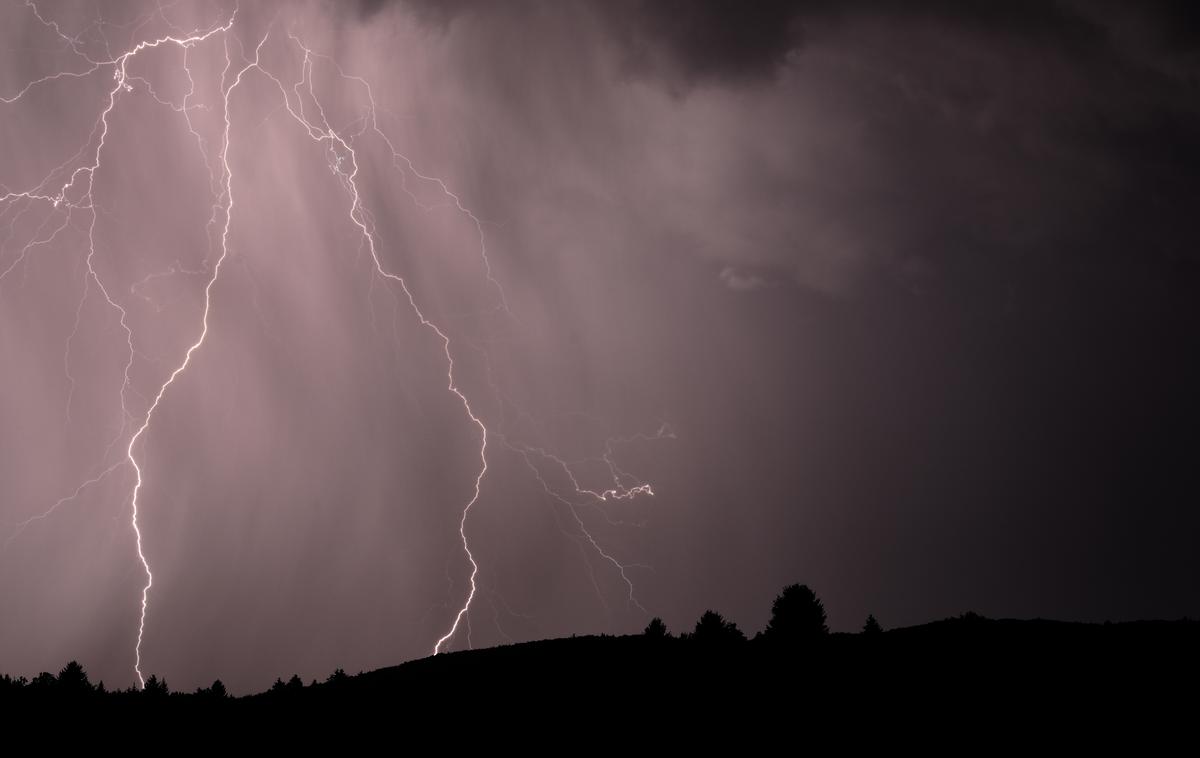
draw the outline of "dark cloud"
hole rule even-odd
[[[1149,0],[1149,2],[1137,4],[1140,9],[1152,22],[1165,43],[1176,49],[1190,53],[1194,55],[1200,47],[1200,6],[1187,0]]]
[[[584,23],[601,23],[623,49],[626,65],[639,70],[650,70],[689,82],[712,80],[743,82],[770,77],[801,42],[801,30],[797,21],[804,4],[795,0],[765,0],[746,4],[732,0],[616,0],[612,2],[571,3],[586,12],[578,19]],[[477,0],[360,0],[358,7],[360,16],[369,19],[390,4],[420,19],[444,27],[451,19],[470,12],[494,17],[497,13],[522,15],[531,19],[544,16],[549,4],[523,3],[503,8]],[[566,27],[558,31],[564,35],[585,34],[585,30]]]
[[[623,35],[634,60],[646,65],[663,64],[678,68],[681,76],[689,81],[714,79],[737,82],[771,77],[784,62],[788,53],[801,44],[801,30],[797,21],[803,3],[792,0],[767,0],[763,2],[741,3],[731,0],[627,0],[606,5],[618,34]]]
[[[359,16],[365,19],[369,19],[390,2],[390,0],[357,0],[357,8]]]
[[[389,6],[395,7],[418,18],[421,22],[443,27],[461,13],[488,7],[486,0],[359,0],[359,17],[368,21],[379,12]]]
[[[923,0],[911,3],[891,3],[881,0],[853,0],[848,3],[824,3],[817,6],[835,15],[857,14],[870,15],[886,19],[910,19],[948,29],[959,29],[989,35],[1010,37],[1037,44],[1048,44],[1080,50],[1103,40],[1103,30],[1070,3],[1053,0],[1016,0],[1012,2],[996,3],[983,0]]]

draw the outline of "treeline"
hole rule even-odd
[[[1126,723],[1133,712],[1152,713],[1155,720],[1190,724],[1200,703],[1200,622],[1186,620],[1091,624],[1043,620],[987,619],[974,613],[886,631],[870,616],[858,633],[830,633],[821,601],[808,587],[793,584],[776,596],[767,625],[751,637],[713,609],[703,613],[691,629],[673,634],[660,618],[652,619],[641,634],[576,636],[454,652],[350,676],[339,668],[322,681],[280,678],[264,692],[233,698],[220,681],[190,692],[172,692],[164,679],[152,675],[142,688],[108,690],[103,682],[92,683],[80,663],[72,661],[56,674],[44,672],[30,680],[0,675],[0,711],[14,727],[45,714],[67,725],[94,723],[107,735],[157,730],[188,738],[254,733],[310,738],[323,733],[398,740],[407,730],[459,739],[513,735],[523,745],[551,724],[579,730],[591,741],[599,732],[630,741],[635,733],[710,740],[715,733],[743,740],[752,734],[777,736],[780,726],[844,724],[840,734],[900,734],[935,717],[939,729],[948,724],[972,734],[1008,732],[1016,722],[1038,731],[1055,724]]]
[[[771,617],[766,627],[749,640],[737,625],[714,610],[708,610],[700,618],[692,631],[673,636],[660,617],[652,618],[641,636],[647,640],[675,640],[713,651],[748,642],[769,648],[802,646],[829,636],[827,616],[822,602],[807,585],[793,584],[783,589],[773,602]],[[152,674],[140,688],[108,689],[103,681],[93,684],[83,666],[78,661],[70,661],[56,674],[44,671],[31,679],[0,674],[0,700],[19,695],[35,699],[78,700],[105,696],[109,699],[148,702],[185,697],[201,701],[222,701],[232,697],[220,679],[190,692],[172,692],[166,680]],[[280,678],[266,691],[253,697],[272,699],[287,699],[316,686],[335,691],[353,678],[339,667],[322,682],[313,679],[307,686],[298,674],[285,681]],[[862,630],[865,635],[884,631],[873,616],[869,616]]]
[[[321,707],[405,701],[410,707],[423,708],[457,700],[465,690],[488,702],[515,703],[519,693],[548,708],[560,705],[551,693],[570,692],[575,697],[616,697],[627,703],[650,697],[662,687],[684,703],[720,684],[718,703],[730,693],[770,692],[782,678],[800,677],[811,684],[804,692],[853,697],[859,682],[870,681],[887,688],[902,682],[910,693],[967,692],[993,699],[1005,694],[1026,697],[1033,682],[1041,682],[1040,692],[1075,692],[1082,701],[1122,683],[1142,688],[1200,675],[1200,623],[1187,620],[1092,624],[1043,620],[988,619],[974,613],[887,631],[870,615],[857,634],[830,633],[823,603],[807,585],[794,584],[784,588],[774,600],[767,625],[751,637],[715,610],[705,611],[691,629],[673,634],[660,617],[651,620],[640,635],[584,636],[529,642],[431,657],[352,676],[339,668],[322,681],[278,678],[265,692],[234,698],[220,680],[188,692],[172,692],[165,678],[150,676],[142,687],[109,690],[103,682],[92,683],[81,664],[73,660],[55,674],[46,671],[30,679],[0,675],[0,706],[6,703],[95,703],[125,711],[124,705],[174,704],[161,712],[221,709],[236,701],[239,712],[254,713],[305,704]]]
[[[124,689],[108,689],[103,681],[93,684],[82,665],[76,661],[70,661],[56,674],[43,672],[32,678],[0,675],[0,700],[18,694],[34,698],[83,701],[91,698],[102,697],[148,701],[162,699],[180,694],[171,692],[166,680],[153,675],[148,678],[142,687],[131,687]],[[190,694],[202,699],[222,700],[230,697],[225,685],[218,679],[209,687],[199,688]]]
[[[83,666],[76,661],[71,661],[56,674],[43,672],[32,678],[0,675],[0,701],[15,695],[82,701],[90,698],[103,697],[111,699],[149,701],[164,700],[168,698],[189,697],[199,700],[219,701],[233,698],[219,678],[209,686],[198,688],[191,692],[172,692],[166,680],[152,674],[141,687],[133,686],[123,689],[108,689],[103,681],[93,684]],[[265,694],[279,695],[294,693],[306,687],[297,674],[285,683],[279,678]],[[323,683],[335,685],[352,678],[341,669],[337,669]],[[311,686],[317,685],[318,681],[312,680]]]
[[[807,585],[794,584],[784,588],[772,605],[771,617],[766,627],[755,635],[752,641],[766,645],[796,646],[818,641],[830,634],[827,624],[827,616],[822,602]],[[691,632],[680,633],[679,639],[703,644],[724,645],[748,641],[746,635],[734,622],[727,620],[719,613],[710,609],[702,615]],[[661,618],[654,617],[643,632],[649,638],[668,638],[672,636]],[[881,633],[883,628],[873,615],[868,615],[861,632],[868,635]]]

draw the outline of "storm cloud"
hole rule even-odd
[[[584,632],[636,632],[655,614],[679,631],[710,607],[754,631],[782,585],[801,580],[819,591],[835,630],[856,630],[869,612],[890,627],[962,612],[1091,620],[1197,615],[1196,423],[1200,87],[1194,15],[1189,4],[1023,3],[612,2],[242,4],[232,30],[186,50],[171,44],[137,53],[110,112],[90,209],[74,191],[76,210],[14,195],[0,207],[0,670],[29,675],[76,657],[108,684],[130,684],[143,574],[129,520],[134,473],[121,456],[159,389],[199,335],[205,290],[220,252],[223,86],[266,40],[229,102],[230,254],[213,288],[209,332],[139,444],[141,533],[153,574],[142,667],[185,689],[221,678],[238,693],[264,687],[280,675],[366,669],[428,654],[468,595],[470,569],[458,531],[479,467],[479,433],[448,386],[446,354],[394,281],[379,276],[352,210],[346,151],[314,140],[289,112],[273,73],[336,132],[355,137],[355,181],[384,266],[404,277],[420,312],[445,330],[461,390],[489,431],[488,470],[464,528],[479,567],[478,590],[453,649]],[[62,186],[95,146],[114,66],[79,74],[146,39],[225,24],[231,3],[92,5],[49,2],[0,10],[0,194]],[[562,471],[533,449],[573,462],[583,490],[646,482],[655,495],[566,505],[545,491],[567,487]],[[45,518],[32,519],[111,466],[113,470]]]

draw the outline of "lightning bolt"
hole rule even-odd
[[[121,423],[102,454],[98,472],[42,512],[19,523],[0,550],[31,525],[46,518],[123,467],[134,475],[128,502],[137,558],[143,573],[133,672],[144,687],[142,651],[154,577],[145,549],[141,521],[146,439],[166,395],[192,364],[208,337],[214,290],[231,255],[230,234],[234,211],[233,172],[229,157],[234,131],[231,106],[233,94],[254,71],[277,88],[281,107],[304,134],[323,149],[329,168],[347,195],[346,216],[355,227],[371,267],[371,285],[377,280],[403,302],[438,345],[444,361],[446,390],[455,397],[478,438],[477,467],[469,495],[458,517],[458,536],[469,570],[467,592],[445,631],[432,646],[432,655],[446,651],[463,628],[470,646],[471,609],[480,589],[480,567],[468,536],[468,518],[480,501],[489,468],[489,446],[495,440],[522,460],[548,496],[570,512],[577,534],[572,533],[615,569],[628,589],[628,602],[645,613],[628,572],[639,565],[621,562],[594,537],[579,509],[591,507],[616,526],[602,506],[610,502],[654,495],[653,488],[617,466],[614,445],[675,437],[665,423],[657,433],[607,439],[599,456],[567,461],[546,448],[521,442],[501,429],[491,430],[459,383],[450,331],[427,316],[405,277],[385,264],[374,219],[359,188],[359,140],[369,134],[385,146],[393,169],[399,172],[403,190],[418,209],[452,208],[473,225],[485,279],[496,295],[492,310],[516,321],[504,290],[492,270],[483,221],[441,178],[420,171],[415,162],[399,150],[380,126],[376,96],[368,80],[345,72],[337,61],[308,47],[296,33],[278,31],[277,19],[270,20],[250,59],[234,33],[241,7],[235,4],[227,19],[189,32],[170,22],[165,12],[175,4],[156,2],[154,10],[121,27],[100,18],[74,36],[43,14],[34,0],[25,0],[24,7],[69,50],[79,64],[76,69],[57,71],[29,81],[10,95],[0,95],[0,104],[15,105],[34,90],[67,79],[83,79],[108,72],[113,82],[84,144],[33,187],[17,191],[0,184],[0,217],[9,229],[0,245],[0,284],[18,269],[24,269],[37,249],[52,244],[65,231],[75,229],[75,213],[84,214],[84,282],[62,358],[69,386],[66,407],[68,425],[76,383],[70,354],[81,327],[84,306],[95,291],[117,319],[125,345],[119,400]],[[212,204],[206,231],[217,248],[214,262],[192,270],[179,261],[130,285],[128,293],[160,308],[141,290],[154,280],[177,275],[206,276],[198,333],[151,396],[142,396],[144,411],[135,414],[130,397],[139,394],[130,377],[136,359],[141,358],[129,313],[97,270],[96,228],[101,210],[94,193],[110,133],[110,119],[123,97],[137,89],[180,116],[206,168]],[[225,62],[219,81],[223,126],[215,157],[191,116],[210,107],[195,101],[197,88],[189,58],[191,51],[209,41],[222,43]],[[179,103],[161,95],[149,79],[131,74],[128,66],[142,52],[159,48],[179,49],[188,87]],[[314,66],[327,66],[348,85],[358,87],[367,102],[362,115],[341,129],[331,125],[314,83]],[[299,79],[288,83],[263,62],[262,50],[272,36],[302,55]],[[36,207],[47,208],[23,247],[5,265],[4,252],[24,217]],[[598,463],[606,468],[610,483],[599,487],[583,485],[576,470],[580,465]],[[423,202],[408,184],[410,177],[437,187],[445,201],[434,205]],[[131,44],[114,56],[105,26],[129,31]],[[156,18],[172,33],[135,41],[136,34]],[[93,58],[84,37],[93,32],[100,36],[106,55]],[[487,384],[503,406],[511,403],[494,382],[486,350]],[[110,453],[124,440],[122,458],[110,463]],[[587,568],[602,604],[604,600],[589,562]],[[490,600],[497,629],[508,638],[499,625],[495,602]]]
[[[168,389],[187,368],[194,354],[202,345],[208,333],[213,288],[219,277],[221,269],[229,253],[229,233],[234,205],[232,189],[232,170],[229,164],[228,155],[231,139],[230,96],[240,83],[247,70],[258,65],[260,51],[267,38],[265,34],[255,51],[255,61],[239,70],[231,85],[225,87],[225,77],[228,72],[228,38],[224,39],[227,65],[222,75],[222,91],[224,103],[224,128],[221,152],[221,159],[225,184],[224,189],[225,207],[220,252],[204,290],[204,304],[200,335],[187,350],[183,360],[160,387],[140,426],[131,437],[125,453],[134,470],[136,479],[132,495],[132,527],[135,533],[138,556],[146,573],[147,582],[143,585],[137,643],[135,649],[135,669],[140,683],[145,684],[141,670],[141,652],[149,594],[153,581],[151,569],[143,551],[141,530],[138,523],[138,496],[143,484],[142,470],[134,453],[134,447],[149,427],[154,414]],[[203,36],[186,38],[178,43],[185,46],[204,40]],[[226,27],[218,27],[225,32],[233,26],[236,10]]]
[[[68,338],[68,353],[65,359],[69,378],[69,346],[78,330],[82,305],[88,294],[87,282],[94,282],[107,304],[119,314],[119,322],[125,334],[128,350],[121,391],[121,419],[130,418],[126,397],[130,384],[130,372],[136,352],[132,328],[128,325],[128,312],[112,296],[95,269],[95,228],[98,217],[94,196],[95,176],[100,169],[110,127],[109,120],[121,92],[133,92],[133,82],[146,80],[129,76],[128,63],[142,51],[170,44],[186,50],[216,35],[229,33],[236,21],[238,8],[233,11],[225,24],[187,36],[167,36],[139,42],[119,56],[108,60],[94,60],[81,51],[79,38],[66,36],[56,23],[46,21],[32,0],[25,2],[42,24],[49,26],[81,57],[92,65],[83,73],[62,72],[33,80],[12,97],[0,98],[7,104],[14,103],[36,86],[68,76],[85,76],[111,65],[114,83],[92,132],[98,134],[91,164],[75,170],[56,194],[46,194],[45,187],[62,166],[32,191],[5,194],[0,201],[20,198],[49,202],[54,209],[66,203],[68,222],[72,208],[79,207],[91,209],[88,231],[88,252],[85,260],[88,271],[84,292],[76,313],[75,327]],[[229,39],[225,36],[227,68],[221,75],[225,126],[221,153],[224,181],[224,225],[221,237],[221,251],[204,290],[204,306],[199,337],[187,348],[182,361],[161,385],[125,448],[125,460],[133,469],[135,481],[131,495],[131,526],[135,536],[136,553],[146,577],[142,589],[134,668],[139,684],[145,686],[141,667],[141,652],[153,575],[143,547],[143,537],[139,521],[139,495],[144,483],[142,469],[135,452],[136,445],[149,428],[155,413],[168,389],[186,369],[207,336],[213,289],[228,253],[228,240],[233,207],[232,174],[228,159],[231,132],[230,97],[247,70],[256,65],[265,36],[256,51],[255,61],[239,70],[232,84],[225,85],[229,67]],[[78,496],[84,489],[113,471],[119,464],[114,464],[98,476],[83,483],[72,495],[57,502],[43,513],[20,524],[22,529],[33,521],[47,517],[62,504]],[[87,177],[81,201],[73,204],[67,197],[81,175]],[[146,82],[151,96],[164,103]],[[17,261],[23,260],[31,245],[25,248]],[[189,130],[200,139],[188,120]],[[187,112],[186,99],[182,111]]]
[[[319,58],[292,33],[288,38],[304,52],[301,77],[290,90],[272,73],[260,67],[264,74],[277,85],[287,111],[315,142],[327,145],[331,169],[338,175],[350,195],[349,218],[359,230],[368,250],[376,275],[399,286],[420,324],[430,330],[441,343],[447,366],[447,389],[460,401],[469,420],[479,431],[480,442],[479,453],[480,467],[475,478],[471,498],[463,508],[459,524],[459,533],[464,552],[471,567],[468,596],[456,614],[450,628],[434,645],[433,654],[439,654],[443,647],[455,634],[469,610],[477,590],[476,581],[479,569],[466,534],[466,523],[470,512],[481,496],[483,480],[488,470],[488,429],[456,382],[450,339],[446,332],[423,313],[405,279],[387,268],[381,260],[371,218],[364,205],[357,181],[359,169],[357,153],[353,145],[354,136],[343,135],[329,125],[323,107],[314,90],[312,76],[314,58]],[[361,78],[348,76],[338,67],[339,74],[345,79],[359,82],[364,86],[370,103],[369,110],[371,127],[381,136],[375,117],[376,105],[371,87]],[[304,112],[301,87],[306,87],[311,101],[316,105],[318,122],[311,120]],[[501,293],[502,307],[507,308],[499,283],[492,277],[490,263],[486,265],[488,279]],[[482,227],[478,219],[463,208],[456,198],[456,204],[474,220],[482,238]],[[388,141],[394,160],[400,155]],[[486,248],[482,252],[486,261]]]
[[[606,442],[603,454],[597,458],[586,459],[603,461],[608,467],[614,486],[600,491],[582,487],[571,467],[586,461],[569,462],[543,449],[511,442],[506,437],[500,437],[505,447],[521,456],[527,467],[549,497],[566,507],[583,538],[603,560],[611,564],[619,574],[628,591],[627,602],[644,613],[649,613],[636,597],[634,584],[627,573],[632,568],[648,568],[640,565],[623,563],[603,548],[589,529],[579,511],[580,504],[550,484],[534,461],[535,455],[552,462],[566,475],[575,496],[583,496],[602,503],[611,499],[632,499],[639,495],[654,495],[650,484],[637,484],[630,486],[623,485],[620,477],[632,478],[612,461],[612,445],[617,442],[627,442],[635,439],[652,440],[675,437],[669,427],[664,424],[655,435],[637,435],[627,438],[610,438]],[[599,596],[600,592],[593,574],[592,580]],[[600,511],[607,519],[607,513]]]

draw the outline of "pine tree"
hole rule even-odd
[[[824,638],[829,634],[826,613],[821,601],[807,585],[794,584],[786,587],[776,598],[772,606],[771,618],[763,634],[763,638],[774,644],[792,644],[812,641]]]
[[[862,634],[867,635],[876,635],[882,633],[883,629],[882,627],[874,616],[869,614],[862,628]]]
[[[661,618],[655,616],[647,625],[643,633],[645,637],[652,639],[665,639],[671,636]]]

